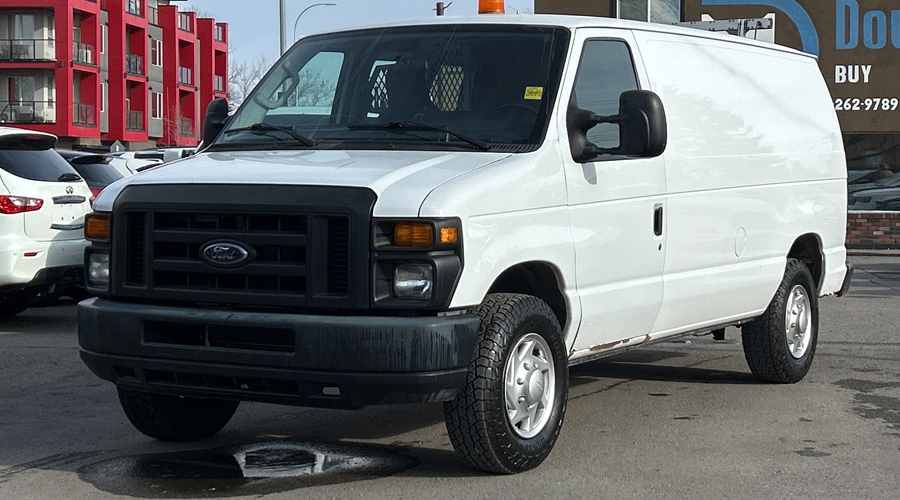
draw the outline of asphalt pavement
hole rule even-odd
[[[373,407],[357,411],[322,410],[244,403],[222,433],[201,443],[175,444],[153,441],[134,430],[119,408],[113,385],[95,378],[78,359],[74,302],[32,309],[0,325],[0,499],[225,498],[688,498],[898,498],[900,477],[900,255],[858,255],[850,258],[857,268],[849,295],[821,299],[820,341],[813,368],[801,383],[786,385],[759,384],[751,375],[742,354],[739,329],[728,328],[725,341],[714,341],[711,336],[686,337],[572,368],[568,411],[559,442],[547,461],[534,471],[514,476],[494,476],[470,469],[456,457],[445,432],[441,405]]]

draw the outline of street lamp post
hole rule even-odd
[[[285,0],[279,0],[279,14],[280,36],[280,54],[284,54],[287,48],[285,14]],[[297,24],[301,16],[308,10],[317,6],[335,6],[338,4],[332,3],[316,3],[307,7],[298,15],[294,25],[294,38],[296,41],[296,32]]]
[[[300,13],[297,17],[294,24],[293,31],[293,40],[297,40],[296,31],[298,23],[300,18],[305,12],[314,7],[319,6],[336,6],[336,3],[316,3],[307,7],[302,11]]]

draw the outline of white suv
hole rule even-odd
[[[0,318],[14,315],[27,308],[38,294],[49,292],[59,284],[82,281],[83,251],[86,244],[83,232],[85,214],[90,211],[91,190],[73,168],[53,149],[57,140],[54,135],[0,126]]]

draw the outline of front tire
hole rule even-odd
[[[121,406],[128,419],[139,431],[150,437],[164,441],[179,442],[195,441],[212,437],[230,421],[240,402],[226,400],[185,398],[176,396],[148,393],[121,388],[117,388]]]
[[[567,403],[568,373],[566,351],[557,317],[545,302],[533,296],[503,293],[489,295],[475,311],[481,319],[481,335],[470,365],[466,384],[455,399],[444,404],[445,419],[449,436],[454,448],[468,464],[488,472],[512,474],[535,468],[546,459],[556,442],[563,423]]]
[[[763,315],[742,327],[742,339],[745,356],[752,373],[761,380],[778,383],[794,383],[802,380],[810,369],[816,350],[818,330],[818,313],[817,290],[808,268],[801,260],[789,259],[781,282],[772,301]]]

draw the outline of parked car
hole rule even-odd
[[[95,197],[108,185],[124,177],[120,170],[115,168],[112,164],[114,160],[111,156],[101,155],[78,151],[57,149],[57,151],[79,174],[86,181]],[[129,175],[133,175],[130,171],[126,169]]]
[[[855,191],[850,194],[848,200],[848,210],[892,210],[887,206],[891,206],[888,201],[900,196],[900,186],[896,187],[874,188]]]
[[[569,388],[569,367],[674,336],[708,333],[723,337],[726,326],[740,326],[750,372],[763,381],[792,384],[804,378],[814,361],[818,328],[818,297],[846,292],[846,159],[835,109],[815,57],[786,47],[692,29],[598,18],[554,16],[479,16],[395,23],[304,37],[285,53],[231,118],[224,98],[212,100],[205,113],[202,153],[117,182],[101,193],[86,223],[92,244],[85,254],[87,284],[99,297],[78,304],[78,334],[82,359],[96,375],[115,384],[123,411],[138,431],[161,440],[185,441],[209,438],[226,425],[241,401],[347,408],[381,404],[442,402],[450,442],[468,464],[487,471],[510,474],[535,468],[548,456],[562,429]],[[313,71],[330,85],[301,85]],[[301,104],[328,101],[328,109],[312,109]]]
[[[84,217],[90,210],[91,190],[75,169],[53,150],[57,139],[54,135],[0,126],[0,317],[15,315],[28,307],[37,296],[51,293],[72,283],[83,284],[83,252],[87,244],[83,234]]]
[[[123,152],[113,152],[108,155],[114,159],[112,163],[121,173],[123,168],[132,174],[138,173],[146,169],[163,163],[162,155],[155,153],[146,153],[131,151],[125,151]]]

